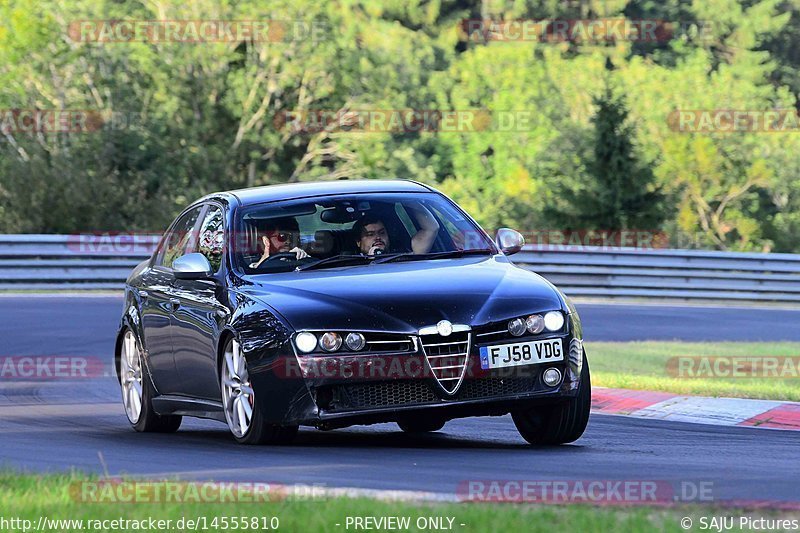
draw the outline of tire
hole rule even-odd
[[[268,423],[264,420],[261,409],[255,399],[255,393],[250,382],[246,361],[241,351],[238,341],[232,338],[227,341],[223,354],[220,371],[220,380],[223,408],[229,429],[234,438],[238,443],[251,445],[264,444],[288,444],[294,439],[298,431],[298,426],[281,426]]]
[[[549,406],[540,406],[512,412],[512,418],[521,436],[532,445],[554,445],[570,443],[581,437],[585,430],[590,415],[591,401],[591,382],[588,362],[584,351],[580,383],[577,395],[569,401]]]
[[[178,430],[182,421],[182,417],[177,415],[158,415],[152,405],[152,400],[156,393],[149,374],[143,360],[141,349],[132,330],[126,329],[124,333],[120,353],[118,374],[120,379],[123,405],[130,424],[138,432],[170,433]]]
[[[434,432],[442,429],[447,421],[438,419],[421,419],[398,421],[397,424],[401,430],[407,433],[419,433]]]

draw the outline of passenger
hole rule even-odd
[[[249,264],[250,268],[259,268],[260,265],[271,256],[284,253],[294,253],[296,260],[303,259],[309,257],[308,253],[299,247],[300,237],[299,227],[295,218],[287,218],[283,219],[270,219],[262,228],[263,235],[261,236],[259,249],[263,247],[261,258],[256,262]]]
[[[357,246],[361,254],[371,256],[398,251],[392,248],[389,235],[383,220],[377,216],[368,214],[360,218],[352,228],[357,238]],[[409,209],[417,222],[420,228],[412,238],[411,243],[411,251],[416,254],[428,253],[432,247],[438,233],[439,224],[430,212],[424,207],[420,205]]]

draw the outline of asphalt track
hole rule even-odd
[[[334,487],[427,491],[452,495],[464,480],[655,480],[678,484],[682,482],[711,482],[716,500],[747,500],[800,501],[796,485],[800,475],[800,463],[796,459],[798,433],[644,420],[594,414],[586,434],[575,445],[531,450],[517,433],[509,417],[454,420],[439,433],[410,437],[387,424],[325,432],[303,428],[295,444],[288,447],[247,447],[235,445],[223,424],[189,419],[175,435],[136,434],[128,426],[113,377],[84,380],[0,383],[0,465],[35,471],[79,470],[160,477],[177,475],[183,478],[317,484]],[[596,340],[667,339],[702,340],[800,340],[800,311],[687,307],[579,305],[586,327],[586,337]],[[120,297],[0,297],[0,355],[88,355],[110,359],[112,340],[122,305]]]

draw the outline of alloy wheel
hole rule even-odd
[[[128,419],[132,424],[136,424],[141,416],[143,395],[142,374],[142,363],[141,354],[132,331],[128,330],[124,335],[120,360],[120,380],[123,402]]]
[[[221,384],[223,404],[226,418],[229,428],[236,437],[240,438],[246,435],[252,423],[254,404],[254,393],[250,382],[245,360],[238,341],[232,339],[228,344],[225,351],[223,368],[221,374]]]

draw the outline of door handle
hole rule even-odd
[[[177,310],[180,306],[180,300],[176,298],[170,298],[169,301],[172,311],[173,311]]]

